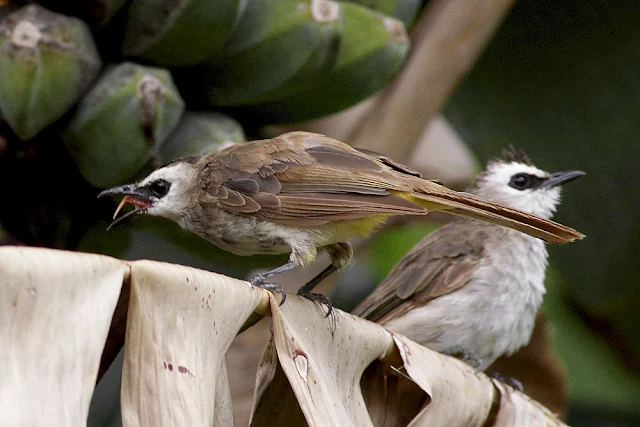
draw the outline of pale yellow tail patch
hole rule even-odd
[[[392,191],[391,193],[395,195],[417,204],[423,207],[429,211],[446,210],[451,208],[443,204],[422,199],[423,198],[416,197],[410,193]]]
[[[353,220],[337,221],[333,221],[318,228],[318,238],[323,242],[315,242],[321,246],[324,246],[329,244],[346,241],[351,238],[356,237],[367,237],[373,233],[385,223],[390,215],[374,215],[374,216]]]

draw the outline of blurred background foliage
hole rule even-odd
[[[238,277],[281,262],[285,257],[237,258],[160,219],[141,218],[134,223],[105,232],[114,202],[94,199],[99,188],[135,180],[161,163],[222,148],[227,144],[269,136],[284,128],[262,127],[325,117],[361,102],[388,85],[412,57],[411,45],[427,32],[445,1],[391,0],[330,1],[320,0],[219,0],[214,8],[211,0],[77,0],[28,2],[0,0],[0,184],[3,202],[0,206],[0,243],[34,245],[102,253],[125,259],[150,258],[203,268]],[[450,183],[463,187],[486,160],[497,155],[509,143],[525,150],[537,165],[548,170],[582,169],[588,176],[565,190],[557,219],[586,233],[589,238],[565,247],[552,247],[544,310],[551,325],[553,346],[567,373],[569,399],[568,422],[577,426],[640,426],[640,298],[638,258],[640,251],[640,187],[636,172],[640,170],[640,120],[640,11],[636,1],[572,0],[517,0],[477,61],[440,110],[464,144],[456,149],[445,140],[431,140],[425,159],[399,158],[440,179],[435,158],[455,159],[473,153],[461,180]],[[357,263],[338,278],[332,299],[347,310],[380,281],[398,258],[440,222],[396,222],[369,241],[359,244]],[[318,130],[337,136],[341,127],[330,121],[294,124],[288,128]],[[112,417],[94,407],[91,425],[110,425]],[[358,106],[342,116],[344,122],[359,119]],[[506,11],[511,2],[486,2],[486,6]],[[461,50],[474,28],[460,30]],[[377,150],[395,152],[394,140]],[[434,62],[455,61],[455,53]],[[438,82],[416,90],[433,91]],[[428,30],[419,34],[420,23]]]

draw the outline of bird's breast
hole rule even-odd
[[[403,316],[389,321],[385,326],[437,351],[457,352],[463,350],[482,359],[481,370],[487,367],[503,354],[510,354],[528,343],[534,326],[536,314],[540,307],[544,293],[544,278],[547,261],[547,253],[543,242],[518,232],[501,228],[501,233],[492,236],[486,244],[485,257],[468,283],[454,292],[437,298],[423,306],[412,310]]]
[[[185,222],[185,228],[206,240],[225,250],[238,255],[273,254],[283,254],[291,251],[286,238],[286,231],[275,224],[257,220],[249,215],[242,216],[226,212],[214,206],[203,206],[193,210],[194,214]]]
[[[487,248],[487,256],[478,270],[478,274],[469,290],[488,295],[487,300],[479,304],[480,309],[475,312],[486,329],[486,342],[493,343],[493,350],[496,357],[505,354],[511,354],[528,343],[535,324],[535,317],[543,301],[545,272],[547,264],[547,251],[542,241],[512,230],[507,230],[509,244],[498,244]]]
[[[240,215],[224,211],[213,204],[200,204],[190,211],[190,215],[184,221],[184,228],[225,250],[240,255],[269,254],[282,254],[291,252],[293,248],[308,246],[321,247],[348,240],[353,237],[366,237],[387,220],[387,215],[379,215],[347,221],[330,221],[324,224],[310,227],[284,225],[274,221],[264,221],[250,215]]]

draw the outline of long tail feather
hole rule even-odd
[[[565,244],[578,239],[583,239],[585,235],[571,228],[550,220],[545,219],[501,204],[482,199],[467,193],[458,193],[447,189],[441,190],[421,189],[412,194],[416,198],[425,202],[426,207],[434,204],[441,205],[440,210],[453,214],[491,222],[517,230],[552,243]]]

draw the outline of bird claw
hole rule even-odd
[[[249,282],[253,285],[261,288],[267,290],[275,292],[280,293],[281,297],[280,306],[285,303],[286,297],[286,293],[283,288],[279,285],[274,283],[265,283],[266,277],[261,274],[257,274],[249,279]]]
[[[482,359],[477,354],[461,349],[457,349],[455,350],[450,350],[441,352],[448,356],[453,357],[471,366],[477,370],[483,363]]]
[[[330,299],[326,296],[321,294],[309,292],[302,288],[298,290],[297,294],[306,298],[312,301],[318,302],[327,306],[327,311],[325,315],[325,318],[331,314],[333,310],[333,305]]]
[[[515,389],[516,389],[521,392],[523,392],[524,391],[522,383],[516,379],[511,377],[508,377],[504,376],[497,372],[490,373],[490,377],[510,386]]]

